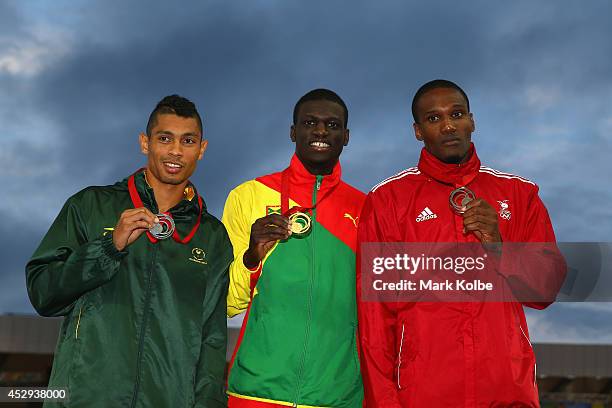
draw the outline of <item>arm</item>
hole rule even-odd
[[[227,331],[226,309],[229,275],[229,265],[233,259],[231,245],[229,240],[224,233],[223,253],[219,255],[219,265],[216,270],[221,269],[221,272],[217,273],[215,281],[209,283],[206,290],[205,299],[206,304],[210,306],[203,326],[201,346],[195,381],[195,407],[217,407],[221,408],[227,406],[227,400],[224,390],[224,375],[226,363]]]
[[[360,362],[364,386],[365,404],[368,408],[379,407],[400,407],[395,379],[395,356],[397,355],[395,330],[397,316],[394,303],[374,302],[366,302],[362,300],[361,273],[361,244],[368,242],[382,242],[396,240],[401,240],[392,224],[386,224],[380,213],[377,212],[377,208],[384,208],[373,205],[374,200],[371,192],[367,198],[361,214],[358,229],[357,264],[357,298],[360,348]]]
[[[227,316],[232,317],[246,310],[250,299],[250,272],[243,262],[243,258],[244,254],[248,248],[249,242],[250,223],[248,215],[252,204],[252,197],[244,191],[244,187],[242,187],[242,194],[238,192],[240,187],[231,191],[226,201],[222,217],[222,221],[228,233],[233,249],[233,261],[229,268],[229,288],[227,298]]]
[[[274,246],[278,240],[287,239],[290,234],[288,219],[276,214],[266,216],[258,219],[251,225],[252,197],[252,192],[248,191],[248,184],[239,187],[231,191],[226,202],[223,215],[223,222],[226,227],[234,249],[234,259],[230,267],[230,284],[227,302],[228,302],[227,315],[232,317],[246,310],[250,299],[250,280],[251,274],[260,270],[265,257]]]
[[[120,261],[128,252],[117,250],[113,243],[112,234],[93,238],[89,237],[83,221],[85,219],[79,210],[75,197],[71,197],[66,203],[39,246],[26,266],[26,279],[29,298],[38,313],[44,316],[55,316],[66,315],[81,295],[100,286],[111,280],[118,270]]]
[[[503,252],[499,271],[513,289],[520,293],[522,298],[528,300],[522,304],[537,309],[543,309],[553,302],[564,281],[567,270],[565,259],[558,249],[552,225],[546,208],[538,195],[538,187],[532,187],[528,195],[525,222],[516,241],[522,242],[527,244],[512,244],[511,251]]]

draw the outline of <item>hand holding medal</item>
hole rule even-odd
[[[277,214],[270,214],[255,221],[251,227],[249,242],[249,246],[243,257],[243,263],[247,268],[254,269],[265,256],[270,249],[280,240],[286,240],[291,236],[292,232],[288,218]]]
[[[154,228],[156,224],[160,221],[156,215],[146,208],[142,207],[140,208],[134,208],[126,210],[122,213],[118,222],[113,231],[113,242],[117,250],[121,251],[136,240],[141,235],[148,230]]]
[[[487,201],[481,198],[477,198],[472,190],[466,187],[459,187],[451,192],[449,198],[449,203],[452,209],[458,214],[462,215],[464,227],[463,226],[464,235],[471,232],[483,243],[493,243],[502,242],[501,236],[499,230],[497,213]]]

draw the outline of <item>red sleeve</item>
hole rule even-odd
[[[388,222],[393,216],[391,211],[380,211],[387,208],[383,207],[381,201],[376,205],[376,199],[371,192],[367,197],[360,218],[358,233],[357,258],[357,294],[361,368],[364,386],[365,404],[366,408],[383,407],[400,408],[395,379],[397,349],[396,334],[396,303],[366,302],[362,300],[361,281],[361,260],[362,244],[370,242],[384,242],[393,241],[394,236],[397,232],[397,222]]]
[[[566,273],[566,263],[556,244],[553,228],[546,208],[538,195],[538,187],[530,187],[527,193],[527,200],[526,213],[518,237],[514,241],[527,244],[510,244],[509,252],[504,248],[499,272],[503,275],[513,291],[519,293],[519,299],[529,299],[521,303],[527,306],[538,309],[543,309],[553,302],[564,281]]]

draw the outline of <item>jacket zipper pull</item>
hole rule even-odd
[[[316,177],[316,190],[319,191],[322,183],[322,176],[318,175]]]

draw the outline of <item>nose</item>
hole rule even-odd
[[[318,135],[327,135],[328,131],[325,121],[319,121],[316,126],[313,132]]]
[[[169,154],[176,157],[182,157],[183,153],[182,154],[183,147],[180,138],[175,138],[172,144],[170,145]]]
[[[456,127],[451,118],[446,118],[442,123],[442,132],[446,134],[450,133],[454,133],[456,131]]]

